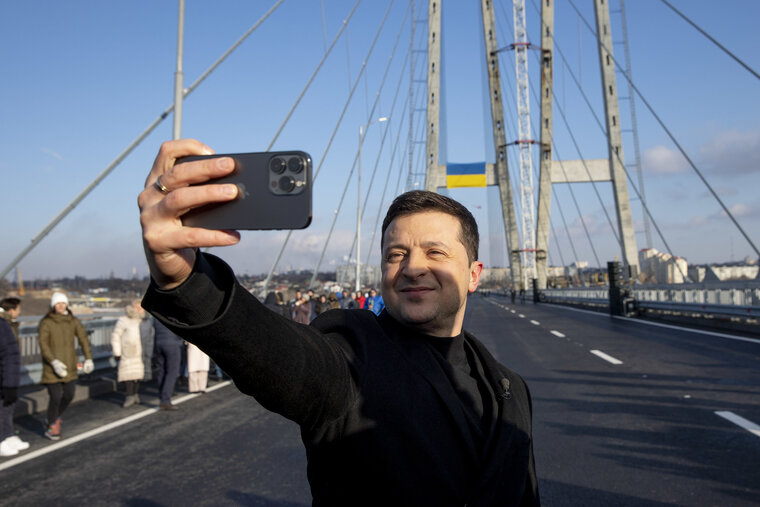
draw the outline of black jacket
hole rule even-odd
[[[18,387],[20,378],[20,353],[18,343],[14,334],[9,324],[4,320],[0,318],[0,388],[14,388]]]
[[[181,287],[165,292],[151,286],[142,305],[188,341],[195,343],[231,375],[240,390],[255,397],[263,406],[299,423],[308,458],[308,474],[315,506],[399,505],[420,506],[472,505],[539,505],[532,449],[530,396],[521,377],[497,363],[480,342],[467,333],[465,339],[479,357],[493,393],[493,415],[487,437],[478,443],[472,438],[459,397],[423,339],[384,313],[379,316],[363,310],[335,310],[324,313],[308,326],[289,321],[267,310],[234,280],[234,276],[225,264],[210,255],[200,256],[194,274]]]

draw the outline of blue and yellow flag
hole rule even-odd
[[[486,166],[485,162],[478,162],[476,163],[458,163],[460,164],[451,163],[447,164],[447,174],[446,178],[447,182],[447,188],[468,187],[486,187]]]

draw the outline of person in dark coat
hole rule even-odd
[[[176,382],[179,375],[182,348],[184,343],[182,339],[169,329],[159,320],[153,319],[154,331],[154,353],[156,361],[156,370],[159,392],[159,407],[164,410],[178,410],[177,406],[171,403],[171,398],[173,395]]]
[[[231,375],[240,391],[253,396],[265,407],[299,423],[308,461],[308,476],[315,505],[475,506],[540,504],[532,450],[531,403],[527,386],[520,376],[498,363],[476,338],[462,329],[468,293],[476,291],[483,265],[477,259],[478,237],[476,220],[460,203],[431,192],[412,191],[395,198],[382,225],[382,290],[386,308],[380,315],[362,311],[328,311],[308,325],[297,324],[265,310],[236,280],[230,268],[222,260],[194,249],[198,246],[222,246],[236,243],[239,237],[231,232],[211,231],[204,235],[185,229],[177,219],[186,207],[235,198],[236,189],[209,185],[195,186],[193,197],[183,190],[189,183],[222,176],[235,167],[228,158],[172,166],[177,157],[203,153],[207,148],[193,140],[164,143],[139,199],[141,222],[152,281],[142,303],[153,315],[212,356]],[[176,189],[176,199],[163,200]]]
[[[13,422],[14,409],[18,396],[18,389],[20,377],[20,354],[17,340],[10,325],[4,319],[0,319],[0,456],[6,457],[16,455],[20,451],[29,448],[29,443],[21,440],[15,433]]]
[[[278,298],[276,292],[270,291],[265,298],[264,305],[266,307],[277,314],[285,317],[289,317],[289,312],[287,308],[281,305]]]

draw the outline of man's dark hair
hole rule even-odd
[[[0,306],[3,310],[8,311],[17,308],[21,302],[20,298],[14,297],[9,297],[1,300],[0,302]]]
[[[469,263],[478,259],[479,237],[477,224],[471,213],[460,203],[450,198],[431,191],[414,190],[402,194],[396,197],[389,208],[382,224],[381,249],[383,248],[384,234],[387,228],[394,219],[403,216],[422,212],[435,211],[446,213],[458,219],[460,224],[460,242],[464,245],[467,252]]]

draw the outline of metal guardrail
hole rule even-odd
[[[631,296],[635,301],[635,309],[640,310],[650,310],[706,316],[715,316],[738,317],[754,320],[760,320],[760,286],[756,283],[746,281],[746,286],[736,287],[719,286],[715,287],[672,286],[634,287],[630,288]],[[542,301],[609,306],[609,289],[605,287],[549,289],[542,291]],[[735,304],[734,301],[752,301],[755,305]]]
[[[760,307],[743,306],[733,305],[701,304],[693,303],[656,302],[650,301],[637,301],[636,304],[637,309],[649,309],[653,310],[695,314],[706,315],[741,317],[752,319],[760,319]]]
[[[88,334],[94,359],[112,356],[111,337],[117,318],[104,318],[102,319],[87,320],[82,322]],[[38,336],[38,324],[26,324],[22,323],[19,330],[20,348],[21,346],[21,365],[28,365],[42,362]],[[77,354],[83,358],[82,351],[77,342]]]

